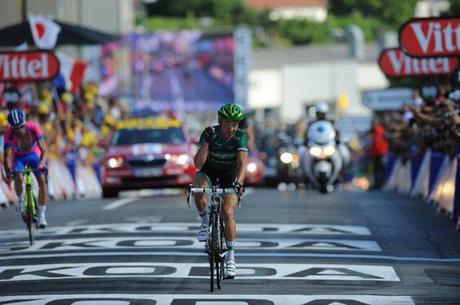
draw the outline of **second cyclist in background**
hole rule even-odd
[[[234,278],[236,271],[234,248],[236,237],[236,223],[234,217],[234,208],[238,205],[238,200],[237,196],[241,196],[244,192],[244,188],[243,184],[245,179],[248,154],[248,138],[245,132],[238,128],[240,122],[244,117],[242,109],[237,104],[225,104],[218,111],[218,125],[207,127],[201,135],[199,142],[199,148],[194,158],[195,165],[199,170],[195,178],[194,187],[207,187],[216,185],[218,181],[220,187],[225,188],[233,187],[236,192],[236,196],[232,194],[223,195],[223,200],[222,215],[225,227],[225,235],[228,251],[225,259],[226,263],[225,276],[228,278]],[[206,241],[208,230],[208,218],[206,206],[206,200],[204,194],[195,194],[194,198],[197,209],[201,218],[201,224],[198,236],[199,241]]]
[[[23,178],[23,172],[27,164],[32,168],[36,177],[39,186],[38,207],[38,224],[39,228],[45,228],[47,225],[45,214],[47,199],[46,167],[47,153],[47,147],[40,127],[31,121],[26,121],[25,114],[21,109],[13,109],[8,115],[9,128],[4,132],[4,167],[8,180],[9,184],[14,177],[14,185],[18,200],[17,208],[22,211],[24,199]]]

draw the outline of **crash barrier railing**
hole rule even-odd
[[[75,198],[96,198],[101,197],[102,191],[101,185],[97,177],[96,172],[92,166],[80,163],[77,164],[74,177],[73,178],[71,172],[64,161],[59,158],[53,158],[48,161],[48,192],[50,199],[61,200]],[[6,184],[4,172],[2,170],[2,179],[0,179],[0,204],[6,204],[15,202],[17,198],[14,190],[13,183],[10,185]]]
[[[458,146],[456,155],[451,157],[428,149],[421,160],[408,159],[405,163],[401,158],[397,158],[387,169],[390,173],[386,182],[384,189],[400,193],[423,198],[428,202],[436,207],[437,212],[447,214],[456,224],[456,229],[460,231],[460,220],[459,216],[460,210],[460,161],[460,146]]]

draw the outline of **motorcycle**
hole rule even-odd
[[[301,180],[301,171],[299,154],[297,152],[297,146],[291,138],[290,141],[278,149],[278,157],[279,159],[277,168],[278,176],[280,180],[279,189],[281,190],[285,189],[291,191],[293,191],[298,188],[299,183]]]
[[[344,157],[342,157],[344,148],[336,143],[336,132],[332,123],[325,120],[323,121],[318,121],[311,124],[307,132],[308,140],[307,146],[300,152],[302,156],[302,164],[305,176],[312,185],[322,193],[328,193],[334,191],[334,186],[344,165]]]
[[[273,134],[269,136],[270,141],[269,145],[264,145],[263,150],[267,155],[265,169],[265,184],[268,186],[277,186],[287,190],[294,190],[296,187],[299,180],[300,164],[300,160],[297,151],[296,144],[290,136],[285,131],[277,131],[274,136]]]

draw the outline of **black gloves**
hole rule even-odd
[[[210,143],[211,140],[215,134],[215,130],[214,127],[210,126],[206,128],[204,132],[204,139],[206,143]]]

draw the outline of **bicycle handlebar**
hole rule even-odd
[[[196,187],[192,187],[192,185],[189,185],[186,190],[187,194],[187,203],[190,208],[190,203],[192,194],[195,193],[220,194],[236,194],[235,189],[233,188],[228,188],[208,187],[202,188]],[[238,206],[240,203],[240,197],[238,197]]]

